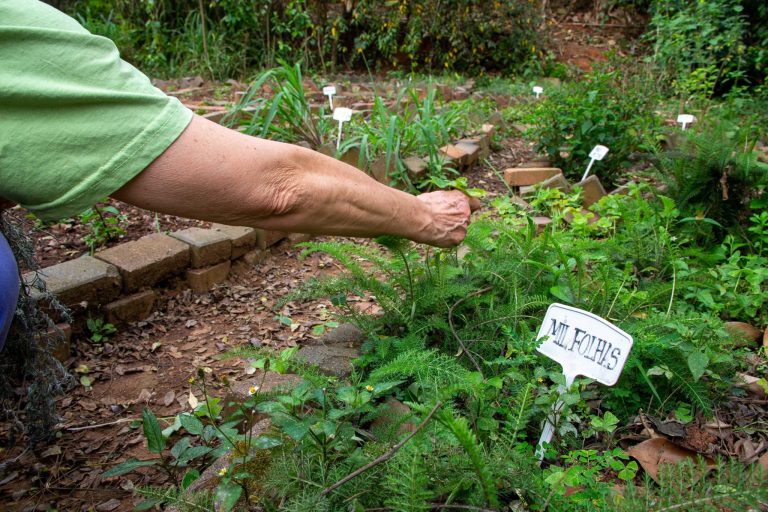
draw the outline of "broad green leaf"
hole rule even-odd
[[[173,423],[164,429],[162,431],[162,435],[167,438],[171,436],[171,435],[179,430],[182,426],[179,414],[174,419]]]
[[[153,498],[144,500],[137,505],[133,508],[133,512],[139,512],[149,510],[155,507],[155,505],[161,504],[163,502],[163,498]]]
[[[150,452],[161,454],[165,446],[166,442],[157,419],[153,413],[148,409],[145,408],[142,414],[144,435],[147,441],[147,445]]]
[[[219,510],[227,512],[232,511],[241,496],[242,488],[238,485],[229,481],[223,481],[217,486],[215,493],[215,498],[216,510]]]
[[[194,468],[190,468],[185,474],[182,480],[181,485],[181,490],[185,490],[196,480],[200,477],[200,471]]]
[[[689,368],[694,379],[694,381],[698,381],[704,373],[705,370],[709,362],[709,359],[705,353],[697,351],[690,354],[687,361]]]
[[[206,446],[195,446],[189,448],[183,452],[179,458],[179,461],[185,463],[189,461],[205,455],[211,452],[213,448]]]
[[[281,440],[279,439],[266,436],[260,436],[252,442],[253,446],[259,449],[270,449],[283,444]]]
[[[202,422],[196,417],[189,414],[185,413],[178,416],[181,426],[189,433],[195,435],[201,435],[203,432],[204,426]]]
[[[161,460],[159,459],[143,460],[129,459],[106,471],[101,476],[102,479],[112,477],[123,475],[141,467],[151,466],[156,464]]]
[[[174,444],[170,451],[172,456],[177,459],[190,447],[190,437],[183,437]]]

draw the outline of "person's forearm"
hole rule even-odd
[[[339,161],[297,146],[250,137],[222,127],[196,116],[180,138],[138,176],[113,195],[118,199],[155,211],[229,224],[259,227],[278,230],[358,236],[373,236],[381,234],[399,235],[437,245],[453,245],[459,240],[439,241],[446,219],[436,218],[435,208],[426,201],[378,183],[364,173]],[[466,220],[457,215],[456,224],[466,224]]]

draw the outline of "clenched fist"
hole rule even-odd
[[[470,213],[479,206],[479,201],[470,198],[460,191],[454,190],[452,191],[439,191],[422,194],[416,197],[425,204],[431,213],[431,223],[422,230],[422,235],[416,241],[439,247],[453,247],[461,243],[466,235],[467,228],[470,222]]]

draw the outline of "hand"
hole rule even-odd
[[[460,191],[455,190],[451,191],[439,191],[422,194],[416,197],[428,206],[432,219],[430,226],[422,231],[423,237],[419,237],[417,241],[440,247],[453,247],[461,243],[465,236],[470,220],[470,212],[480,206],[478,201],[470,198]]]

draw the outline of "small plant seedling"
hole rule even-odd
[[[114,325],[106,322],[100,318],[96,319],[90,318],[87,321],[87,326],[92,335],[88,339],[94,343],[100,343],[108,341],[109,337],[117,331]]]
[[[336,90],[335,86],[327,86],[323,88],[323,94],[328,97],[331,111],[333,111],[334,110],[332,97],[336,94]]]
[[[532,90],[538,100],[540,97],[542,93],[543,95],[543,88],[540,86],[533,86]]]
[[[677,122],[680,123],[683,131],[686,129],[687,125],[692,123],[696,120],[694,116],[689,114],[680,114],[677,118]]]
[[[584,174],[582,177],[582,181],[586,179],[590,172],[591,168],[595,161],[602,160],[609,151],[609,149],[605,146],[600,145],[596,145],[592,150],[589,155],[590,161]]]
[[[339,122],[338,134],[337,139],[336,149],[339,150],[342,132],[343,123],[350,121],[352,114],[352,110],[348,108],[340,107],[333,111],[333,119]]]

